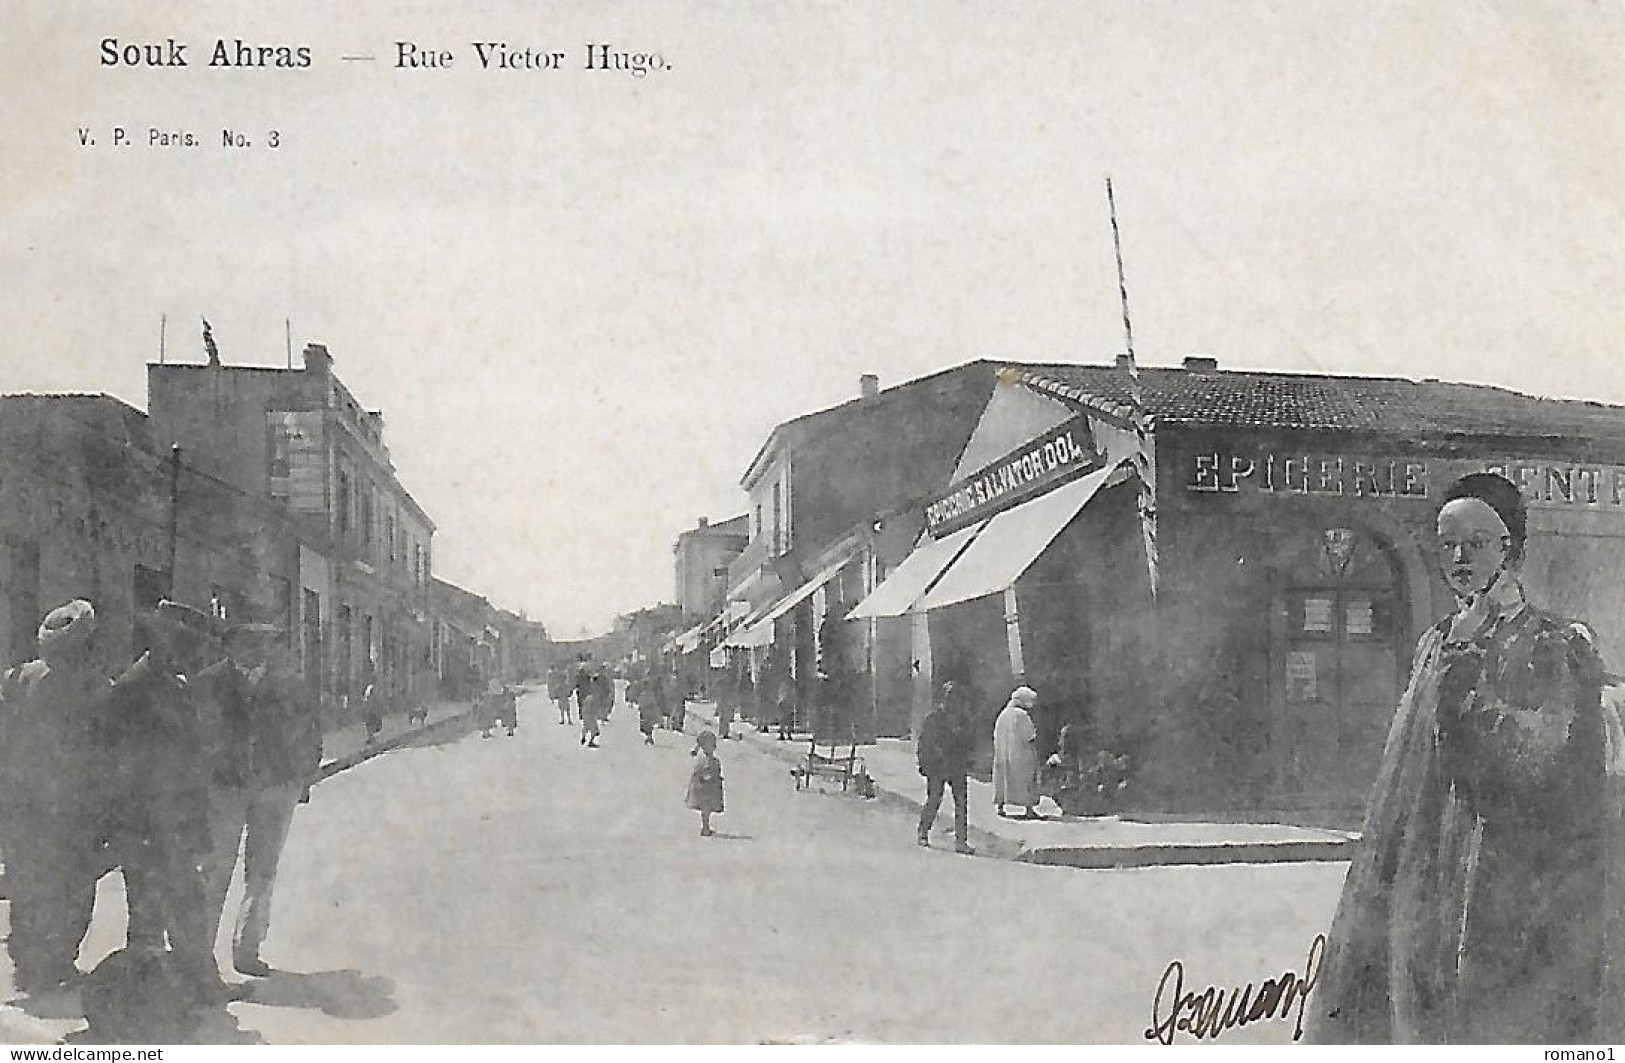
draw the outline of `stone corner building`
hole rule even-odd
[[[868,622],[908,631],[921,691],[949,676],[971,684],[989,721],[1013,682],[1026,681],[1041,691],[1041,740],[1049,752],[1063,723],[1081,724],[1093,748],[1129,752],[1137,767],[1136,802],[1142,807],[1217,813],[1269,810],[1349,816],[1363,804],[1418,637],[1450,604],[1433,558],[1433,522],[1440,492],[1465,472],[1496,469],[1522,487],[1531,512],[1525,579],[1534,601],[1595,625],[1606,661],[1625,658],[1625,408],[1539,398],[1491,387],[1429,380],[1221,370],[1213,359],[1191,358],[1181,368],[1141,368],[1141,400],[1151,426],[1142,446],[1132,428],[1129,372],[1121,365],[1006,365],[947,487],[925,506],[926,535],[855,611]]]
[[[167,595],[228,618],[249,605],[269,611],[292,609],[298,534],[287,514],[269,499],[254,497],[180,459],[166,435],[145,413],[107,395],[54,394],[0,396],[0,489],[8,500],[0,510],[0,654],[8,665],[35,656],[37,626],[47,610],[77,596],[93,601],[98,612],[97,658],[107,670],[126,666],[134,649],[133,615]]]
[[[297,534],[282,541],[275,565],[289,583],[278,592],[288,627],[296,636],[306,676],[319,676],[324,691],[339,704],[354,701],[370,682],[394,699],[429,695],[436,681],[435,638],[430,616],[433,522],[397,478],[385,441],[383,415],[366,409],[333,372],[333,359],[322,344],[309,344],[302,369],[225,365],[214,355],[207,364],[149,364],[148,403],[154,428],[179,445],[185,463],[284,513]]]

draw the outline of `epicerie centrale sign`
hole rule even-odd
[[[1408,457],[1383,457],[1340,455],[1290,455],[1217,451],[1192,455],[1185,488],[1196,493],[1236,493],[1245,491],[1286,496],[1324,495],[1376,499],[1427,499],[1432,491],[1471,471],[1496,472],[1518,485],[1531,505],[1552,506],[1625,507],[1625,467],[1568,463],[1544,459],[1462,461]]]

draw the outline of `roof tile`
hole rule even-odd
[[[1153,421],[1231,427],[1368,431],[1410,435],[1495,435],[1556,438],[1578,436],[1625,439],[1625,406],[1538,397],[1486,385],[1399,378],[1153,367],[1139,369],[1143,405]],[[1020,364],[1013,366],[1025,383],[1039,390],[1106,408],[1129,409],[1130,385],[1128,370],[1113,366],[1063,364]]]

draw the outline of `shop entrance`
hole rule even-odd
[[[1288,802],[1297,807],[1352,808],[1363,805],[1376,770],[1399,694],[1402,626],[1396,565],[1378,542],[1349,528],[1323,531],[1315,560],[1298,566],[1278,599],[1280,624],[1275,642],[1276,713],[1274,742],[1278,788]]]

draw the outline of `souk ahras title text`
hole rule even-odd
[[[312,65],[311,45],[266,44],[249,42],[239,38],[216,38],[205,66],[220,68],[254,68],[309,69]],[[190,44],[170,37],[161,42],[130,42],[113,36],[101,39],[99,63],[105,67],[187,67],[193,65],[188,55]],[[562,70],[568,66],[566,51],[511,46],[507,41],[474,42],[470,47],[480,70]],[[606,43],[587,43],[579,69],[621,71],[639,79],[653,72],[672,69],[661,53],[623,50]],[[446,70],[456,66],[457,54],[450,49],[426,46],[412,40],[394,41],[392,66],[396,69]]]
[[[312,51],[310,45],[263,44],[248,42],[240,38],[216,38],[206,66],[225,68],[271,68],[294,69],[309,68],[312,64]],[[190,44],[171,37],[162,42],[127,42],[115,37],[105,37],[100,42],[100,65],[107,67],[186,67],[192,65],[187,55]]]

